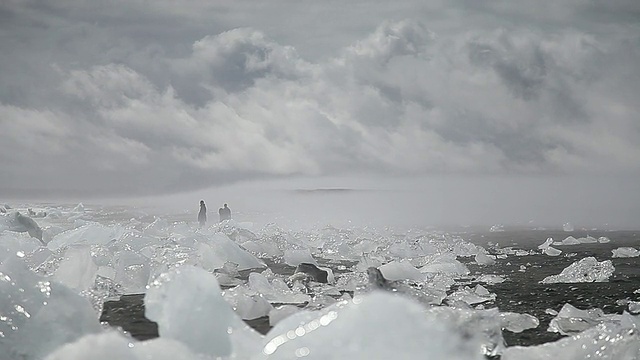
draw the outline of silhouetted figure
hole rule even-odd
[[[231,211],[227,204],[225,203],[223,208],[220,208],[219,211],[220,222],[224,221],[225,220],[230,220],[231,218]]]
[[[200,227],[204,227],[205,224],[207,220],[207,216],[206,212],[207,212],[205,203],[202,199],[200,202],[200,208],[198,216],[198,220],[199,224]]]

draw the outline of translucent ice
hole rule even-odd
[[[258,273],[250,273],[248,284],[251,290],[263,296],[267,300],[272,303],[293,304],[300,304],[311,301],[309,295],[292,291],[284,282],[284,281],[278,278],[273,279],[270,284],[268,279],[263,275]]]
[[[544,243],[539,245],[538,248],[539,249],[543,250],[547,248],[552,244],[553,244],[553,238],[549,237],[549,239],[548,237]]]
[[[120,239],[124,233],[124,228],[118,225],[108,226],[97,223],[88,223],[77,228],[65,231],[53,237],[52,241],[47,244],[47,246],[50,250],[54,251],[64,246],[68,246],[74,244],[79,245],[83,244],[90,245],[104,245],[114,240]]]
[[[450,256],[446,254],[441,256],[440,256],[433,259],[418,270],[423,273],[443,273],[453,275],[466,275],[470,273],[469,269],[463,264],[459,261],[455,259],[455,256]]]
[[[525,330],[535,328],[539,326],[539,321],[536,317],[529,314],[521,314],[510,312],[501,312],[500,316],[502,327],[507,330],[512,332],[517,333],[521,332]]]
[[[240,358],[247,358],[257,350],[256,346],[260,343],[261,336],[246,325],[223,298],[216,277],[202,269],[191,266],[183,266],[163,274],[152,283],[145,296],[145,314],[147,318],[158,323],[158,329],[160,337],[173,339],[183,342],[193,351],[215,357],[221,357],[234,355]]]
[[[379,269],[382,273],[385,278],[392,281],[397,280],[409,280],[420,281],[424,280],[425,276],[408,261],[403,259],[399,261],[393,261],[384,265],[380,266]]]
[[[612,250],[613,255],[611,256],[614,258],[623,258],[636,257],[640,256],[640,251],[632,247],[619,247],[619,248]]]
[[[570,265],[566,268],[562,270],[561,274],[549,276],[542,280],[541,283],[566,283],[589,282],[606,282],[613,273],[615,269],[610,259],[600,262],[599,262],[593,257],[586,257]]]
[[[580,244],[580,240],[579,242],[575,237],[571,236],[567,236],[562,242],[562,245],[576,245]]]
[[[623,360],[632,360],[640,358],[640,336],[638,318],[625,313],[621,317],[620,321],[603,323],[590,328],[573,336],[561,339],[557,341],[536,346],[525,347],[515,346],[507,348],[502,355],[501,360],[552,360],[556,359],[569,360],[598,359]]]
[[[48,280],[37,275],[27,268],[21,259],[13,257],[6,260],[0,267],[0,316],[0,353],[3,359],[12,360],[23,360],[40,359],[56,348],[66,343],[73,341],[86,334],[98,332],[100,327],[96,314],[88,301],[63,285]]]
[[[263,261],[260,260],[242,248],[234,242],[226,235],[222,233],[216,233],[207,237],[208,243],[212,248],[216,256],[225,260],[238,264],[238,270],[262,268],[266,267]]]
[[[271,303],[260,294],[252,292],[243,286],[238,286],[224,291],[224,299],[232,306],[234,310],[242,319],[249,320],[258,318],[263,316],[267,316],[272,309]]]
[[[486,288],[482,287],[481,285],[477,285],[473,290],[468,287],[462,287],[457,290],[448,296],[447,298],[454,301],[462,301],[470,305],[480,304],[481,303],[495,300],[496,296],[495,294],[488,292]]]
[[[602,309],[596,308],[585,310],[578,309],[567,303],[562,308],[555,318],[552,319],[549,324],[548,331],[555,332],[565,335],[571,335],[594,326],[603,321],[610,319],[611,317],[606,317]]]
[[[549,256],[557,256],[561,255],[562,251],[553,247],[550,246],[544,249],[544,253]]]
[[[274,326],[282,320],[300,311],[301,309],[294,305],[281,305],[271,310],[268,315],[270,326]]]
[[[308,359],[346,359],[355,360],[364,359],[423,358],[427,353],[430,359],[472,360],[481,358],[474,336],[471,340],[463,340],[459,334],[448,327],[446,323],[425,316],[423,307],[403,297],[379,292],[370,295],[360,296],[349,302],[341,302],[322,311],[310,314],[315,316],[306,318],[294,315],[283,320],[267,335],[262,352],[256,359],[293,359],[301,357]]]
[[[483,252],[479,252],[475,257],[475,260],[478,265],[491,265],[495,264],[495,259],[487,254]]]
[[[65,253],[63,259],[60,263],[58,268],[54,274],[54,279],[72,289],[80,291],[85,290],[93,286],[97,273],[98,267],[94,262],[91,255],[91,251],[90,246],[77,246],[69,247]]]
[[[288,265],[292,266],[296,266],[302,263],[308,263],[313,264],[317,266],[318,264],[308,249],[294,250],[289,249],[284,251],[284,262]]]

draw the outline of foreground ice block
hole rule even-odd
[[[72,289],[80,291],[88,289],[94,285],[98,267],[92,259],[90,246],[77,246],[69,247],[65,253],[64,257],[54,275],[54,279]]]
[[[253,359],[294,359],[298,358],[330,360],[335,359],[417,359],[428,358],[432,360],[460,360],[481,359],[477,344],[473,337],[465,340],[447,324],[426,316],[424,307],[404,297],[381,292],[375,292],[370,294],[357,297],[351,301],[344,301],[318,312],[295,314],[282,320],[268,334],[261,353]]]
[[[145,296],[145,314],[147,318],[158,323],[158,330],[161,338],[170,338],[184,343],[194,352],[213,357],[224,357],[233,356],[239,359],[245,359],[255,352],[261,340],[261,336],[242,321],[222,296],[221,291],[215,276],[202,269],[191,266],[183,266],[159,276],[151,285]]]
[[[624,312],[620,321],[603,323],[572,336],[538,346],[525,347],[517,346],[507,348],[503,353],[501,359],[506,360],[580,360],[589,359],[632,360],[640,358],[640,324],[638,318]]]
[[[41,359],[47,354],[56,348],[64,344],[75,340],[84,335],[100,331],[100,325],[96,315],[90,303],[68,288],[39,276],[28,269],[21,259],[15,257],[6,260],[0,267],[0,358],[4,360],[22,360]]]
[[[72,343],[62,346],[47,356],[44,360],[115,360],[172,360],[177,359],[200,360],[205,359],[193,353],[183,344],[174,340],[159,338],[142,342],[127,338],[122,334],[114,330],[98,334],[87,335]]]
[[[606,282],[613,273],[615,269],[610,259],[600,262],[599,262],[593,257],[586,257],[570,265],[559,274],[546,277],[540,282],[545,284],[552,283],[568,283],[591,282]]]

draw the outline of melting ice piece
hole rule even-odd
[[[89,246],[76,246],[68,248],[64,255],[64,257],[54,275],[54,279],[72,289],[81,291],[91,288],[95,281],[98,267],[94,262],[91,255],[91,250]]]
[[[489,274],[484,274],[477,278],[477,281],[483,283],[491,285],[501,283],[505,281],[505,277],[501,275]]]
[[[561,274],[549,276],[542,280],[541,283],[568,283],[591,282],[606,282],[613,273],[615,269],[610,259],[600,262],[599,262],[593,257],[586,257],[570,265],[566,268],[562,270]]]
[[[33,219],[18,212],[14,212],[6,215],[0,213],[0,233],[4,230],[15,232],[27,232],[32,237],[37,239],[44,244],[43,239],[43,231],[39,226]]]
[[[66,360],[70,359],[79,360],[143,360],[147,359],[162,360],[187,359],[201,359],[197,355],[191,352],[190,349],[181,343],[171,339],[160,338],[139,342],[129,338],[124,337],[121,333],[114,331],[109,331],[104,333],[98,334],[87,335],[72,343],[63,346],[47,356],[44,360]]]
[[[243,319],[248,320],[254,319],[268,315],[272,308],[271,304],[260,294],[254,293],[245,287],[243,286],[237,286],[224,292],[224,299],[230,304],[231,304],[236,313]]]
[[[607,237],[601,236],[603,237],[599,237],[598,240],[599,243],[609,243],[611,240]]]
[[[302,263],[308,263],[313,264],[317,266],[318,264],[308,249],[298,250],[291,250],[289,249],[284,251],[284,260],[286,264],[292,266],[296,266]]]
[[[549,237],[549,239],[548,237],[544,243],[539,245],[538,248],[539,249],[543,250],[547,248],[552,244],[553,244],[553,238]]]
[[[469,269],[463,264],[459,261],[454,258],[456,257],[445,254],[434,259],[419,269],[423,273],[443,273],[453,275],[466,275],[470,273]]]
[[[572,236],[568,236],[562,241],[562,245],[578,245],[581,243],[576,238]]]
[[[395,260],[391,262],[386,264],[379,267],[379,269],[383,275],[386,279],[391,281],[400,280],[407,280],[422,281],[426,277],[407,260],[395,261]]]
[[[507,330],[515,333],[519,333],[525,330],[535,328],[539,326],[539,321],[536,317],[529,314],[522,314],[510,312],[501,312],[500,317],[501,323],[503,328]]]
[[[612,316],[606,316],[602,309],[596,308],[585,310],[578,309],[567,303],[562,308],[555,318],[550,321],[548,329],[549,332],[556,332],[566,336],[580,332],[612,318]]]
[[[476,310],[465,308],[456,308],[444,306],[432,307],[427,311],[427,318],[435,318],[451,326],[466,338],[473,339],[479,339],[480,343],[480,352],[484,355],[490,357],[494,357],[500,354],[504,347],[504,340],[502,332],[502,323],[499,316],[499,312],[497,308],[485,310]]]
[[[74,244],[79,245],[83,244],[90,245],[104,245],[114,240],[120,239],[124,233],[124,228],[118,225],[108,226],[97,223],[88,223],[77,228],[65,231],[53,237],[53,239],[46,245],[50,250],[54,251],[64,246],[68,246]]]
[[[632,247],[619,247],[619,248],[612,250],[613,255],[611,256],[614,258],[625,258],[636,257],[640,256],[640,251]]]
[[[495,294],[488,292],[488,290],[480,285],[477,285],[473,291],[468,287],[462,287],[457,290],[453,293],[446,298],[454,301],[463,301],[469,305],[473,305],[495,300],[496,296]]]
[[[349,302],[340,302],[321,311],[309,314],[295,314],[283,320],[267,335],[262,352],[256,359],[293,359],[301,357],[308,359],[346,359],[355,360],[366,359],[423,358],[427,353],[430,359],[472,360],[481,358],[476,337],[466,340],[444,323],[434,318],[429,319],[424,317],[424,308],[418,304],[405,298],[381,292],[375,292],[369,295],[360,296]]]
[[[158,277],[151,285],[145,296],[145,314],[147,318],[158,323],[158,329],[161,337],[170,338],[180,341],[189,347],[192,351],[214,357],[236,356],[238,358],[248,358],[255,353],[262,337],[242,321],[222,296],[221,291],[215,276],[202,269],[191,266],[182,266]]]
[[[478,265],[491,265],[495,264],[495,259],[487,254],[483,252],[478,252],[475,257],[475,260]]]
[[[226,235],[223,233],[216,233],[203,238],[201,237],[196,238],[198,241],[205,242],[212,248],[215,255],[219,258],[224,260],[220,266],[221,267],[227,261],[238,264],[238,270],[243,270],[261,268],[267,267],[262,261],[242,248],[234,242]]]
[[[73,341],[86,334],[100,332],[100,325],[95,312],[87,299],[81,297],[69,288],[41,277],[29,270],[21,259],[13,257],[6,260],[0,267],[0,316],[0,353],[3,359],[12,360],[30,360],[41,359],[53,350],[66,343]]]
[[[549,256],[557,256],[561,255],[562,251],[553,247],[550,246],[545,249],[544,248],[544,253]]]
[[[630,360],[637,359],[640,354],[640,333],[638,329],[640,325],[637,317],[624,313],[619,321],[600,324],[570,337],[564,338],[557,341],[536,346],[523,347],[519,346],[508,347],[502,354],[501,360],[545,360],[549,359],[580,360],[593,358],[602,359]]]
[[[272,303],[293,304],[300,304],[311,301],[309,295],[293,291],[280,279],[275,279],[270,283],[268,279],[263,274],[255,273],[250,273],[248,283],[250,289],[254,292],[261,294],[266,300]]]
[[[269,318],[269,322],[272,327],[274,326],[282,320],[300,311],[301,309],[294,305],[283,305],[272,309],[268,314]]]

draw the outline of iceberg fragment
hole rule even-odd
[[[600,262],[599,262],[593,257],[586,257],[570,265],[559,274],[546,277],[540,282],[545,284],[554,283],[568,283],[591,282],[606,282],[613,273],[615,269],[610,259]]]

